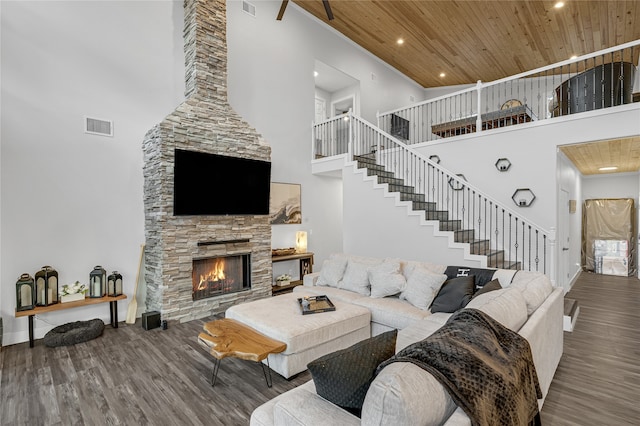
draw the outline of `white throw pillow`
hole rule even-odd
[[[329,259],[324,261],[320,273],[320,275],[316,284],[316,285],[320,286],[324,286],[337,287],[339,282],[342,278],[347,264],[347,259],[343,258],[336,258],[334,259]]]
[[[397,294],[404,290],[406,283],[405,278],[400,271],[400,262],[396,261],[386,261],[378,265],[372,267],[369,271],[369,281],[371,285],[371,298],[381,298]]]
[[[416,266],[407,281],[406,287],[399,298],[406,300],[414,306],[422,310],[428,310],[432,302],[442,285],[447,280],[447,275],[441,274],[435,274],[419,266]]]
[[[474,298],[467,304],[465,308],[475,308],[485,313],[506,327],[516,332],[522,327],[527,320],[527,306],[524,298],[518,289],[506,288],[507,289],[496,290],[482,294]]]
[[[346,269],[341,281],[338,284],[338,288],[355,292],[366,296],[370,296],[370,286],[368,274],[370,265],[349,259],[347,263]]]
[[[444,265],[434,264],[426,262],[410,261],[401,262],[402,271],[404,275],[407,280],[412,275],[415,268],[420,267],[434,274],[443,274],[447,267]]]

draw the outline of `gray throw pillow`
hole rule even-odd
[[[474,298],[480,295],[488,292],[502,289],[502,287],[498,279],[494,279],[488,283],[478,289],[473,296],[473,298]]]
[[[475,277],[472,275],[449,279],[443,284],[438,294],[431,305],[430,309],[432,313],[441,312],[452,313],[466,306],[472,299],[475,289]]]
[[[349,347],[324,356],[313,361],[307,365],[313,379],[318,395],[359,417],[365,397],[370,385],[374,378],[374,374],[379,364],[394,355],[397,334],[397,330],[392,330],[364,340]]]
[[[475,282],[476,286],[480,287],[491,281],[493,279],[497,269],[479,268],[475,268],[460,266],[448,266],[445,271],[445,275],[450,279],[465,276],[475,276]]]

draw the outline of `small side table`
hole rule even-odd
[[[287,286],[280,286],[272,285],[272,295],[274,296],[291,292],[295,286],[303,285],[303,276],[313,272],[313,261],[314,253],[308,252],[304,253],[279,256],[272,256],[272,262],[274,263],[288,261],[293,261],[297,260],[299,263],[299,280],[291,281]]]
[[[205,323],[203,327],[205,331],[199,334],[198,341],[216,360],[212,375],[211,384],[215,385],[221,360],[227,357],[232,357],[257,362],[261,364],[268,388],[272,387],[272,381],[268,357],[271,354],[283,352],[288,346],[284,343],[268,337],[258,332],[252,328],[236,320],[228,318],[224,318]],[[262,360],[267,359],[266,371]]]

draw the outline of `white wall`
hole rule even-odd
[[[351,98],[353,99],[353,103],[352,112],[356,115],[360,115],[360,94],[359,83],[357,83],[352,85],[336,91],[331,94],[331,101],[329,105],[329,109],[337,103],[339,104],[348,99]],[[331,111],[330,116],[338,115]]]
[[[638,204],[638,197],[640,189],[638,179],[639,173],[618,173],[616,174],[592,175],[583,177],[583,189],[584,199],[615,198],[634,198],[637,208]]]
[[[546,229],[556,226],[557,196],[557,146],[562,145],[636,135],[640,133],[637,117],[640,111],[640,104],[630,104],[613,109],[583,113],[548,121],[526,123],[518,126],[455,138],[449,138],[421,145],[415,145],[422,154],[428,156],[436,154],[441,158],[440,165],[456,173],[463,173],[470,183],[506,206],[527,215],[529,220]],[[520,208],[515,205],[511,198],[517,188],[529,188],[537,195],[534,203],[529,208]],[[498,158],[508,158],[512,164],[508,172],[500,172],[494,167]]]
[[[126,294],[131,296],[138,267],[139,249],[144,240],[142,149],[144,134],[177,106],[184,97],[183,6],[181,1],[82,2],[72,1],[47,1],[39,2],[2,2],[1,105],[0,181],[2,186],[0,240],[0,314],[4,320],[4,345],[27,340],[27,319],[14,319],[16,281],[23,271],[32,275],[44,265],[52,265],[59,271],[61,284],[86,279],[96,264],[123,273]],[[293,247],[296,230],[309,230],[309,251],[317,251],[316,264],[333,251],[342,251],[342,186],[339,180],[310,175],[310,125],[314,118],[314,92],[313,69],[316,58],[361,80],[362,114],[374,120],[376,111],[407,104],[410,95],[421,100],[422,88],[332,31],[327,30],[291,3],[282,22],[275,21],[280,1],[256,1],[257,18],[242,13],[240,0],[228,1],[229,103],[272,144],[273,181],[302,183],[303,225],[274,225],[273,247]],[[36,338],[41,337],[53,326],[74,320],[96,318],[108,319],[108,305],[49,313],[36,319]],[[111,138],[83,134],[83,115],[114,120],[115,136]],[[128,303],[119,303],[120,319],[124,318]]]
[[[450,240],[447,234],[439,231],[437,222],[431,220],[427,225],[419,213],[409,216],[406,202],[399,202],[398,193],[387,194],[385,189],[386,185],[378,185],[373,177],[367,177],[363,170],[354,171],[355,166],[347,166],[343,171],[344,193],[344,223],[349,224],[344,230],[344,243],[345,253],[382,258],[396,258],[423,261],[445,265],[466,265],[481,268],[480,257],[465,257],[465,245],[460,244],[454,250],[449,247]]]
[[[308,250],[316,253],[315,259],[317,268],[330,253],[343,251],[342,182],[338,179],[311,175],[311,124],[314,119],[314,106],[315,86],[313,74],[316,59],[360,81],[359,94],[362,115],[375,122],[376,111],[406,105],[410,95],[422,100],[423,94],[421,87],[324,25],[290,2],[282,21],[275,21],[281,1],[256,1],[256,18],[243,12],[241,1],[227,1],[229,59],[228,63],[229,100],[232,106],[263,135],[272,148],[272,181],[300,183],[302,187],[302,209],[303,223],[299,225],[279,225],[273,227],[272,247],[290,247],[295,243],[295,231],[304,230],[308,232]],[[276,265],[286,271],[291,265]],[[373,72],[377,80],[370,80]]]
[[[182,7],[170,2],[2,2],[2,147],[2,238],[1,242],[2,274],[0,313],[4,319],[5,344],[27,340],[27,318],[14,319],[15,283],[21,273],[28,272],[32,275],[44,265],[52,265],[59,273],[60,284],[88,280],[89,273],[96,264],[123,273],[126,294],[131,296],[138,267],[140,245],[144,240],[142,157],[141,145],[145,132],[182,101],[184,73],[182,46],[176,44],[176,36],[182,32]],[[51,326],[75,320],[98,317],[108,320],[109,307],[105,305],[51,313],[36,319],[36,337],[41,337]],[[83,133],[83,115],[114,120],[114,137],[102,137]],[[128,304],[120,302],[120,319],[124,318]]]
[[[424,91],[425,96],[425,100],[433,99],[438,97],[443,96],[460,91],[465,89],[469,89],[475,86],[475,84],[468,84],[466,85],[445,86],[430,88],[425,88]]]

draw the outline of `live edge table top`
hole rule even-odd
[[[245,325],[238,321],[228,318],[224,318],[203,324],[205,332],[200,333],[198,337],[201,343],[209,348],[211,355],[220,360],[227,357],[234,357],[245,360],[259,362],[266,358],[269,354],[283,352],[288,346],[284,343],[270,338]]]

